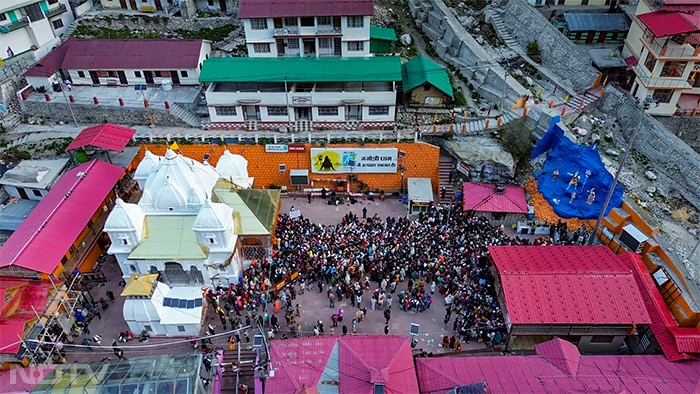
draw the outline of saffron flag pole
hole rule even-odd
[[[170,146],[170,149],[174,151],[179,150],[179,146],[175,140]]]

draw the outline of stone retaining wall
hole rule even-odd
[[[643,120],[634,143],[634,149],[646,157],[659,177],[663,176],[667,178],[665,183],[675,186],[679,193],[687,200],[698,209],[700,209],[700,155],[676,136],[665,129],[662,124],[647,114]],[[634,101],[622,92],[610,86],[601,100],[599,109],[603,112],[616,116],[625,141],[629,141],[641,114],[641,110]]]
[[[657,117],[656,119],[667,128],[667,130],[671,132],[686,143],[697,152],[700,153],[700,117],[682,116],[673,116],[671,117]]]
[[[541,59],[544,66],[561,78],[561,83],[573,85],[574,90],[581,94],[585,89],[592,87],[600,72],[594,68],[590,56],[578,47],[559,31],[538,11],[525,0],[509,0],[507,4],[501,7],[502,11],[501,17],[512,35],[524,50],[529,42],[537,41],[541,52]]]
[[[91,124],[107,122],[126,126],[135,125],[149,125],[149,121],[147,111],[143,108],[127,108],[97,105],[90,105],[72,104],[71,107],[76,117],[77,121],[81,124]],[[72,124],[73,120],[69,110],[67,104],[56,101],[49,104],[45,102],[24,102],[25,109],[22,113],[36,117],[45,117],[51,119],[51,122],[62,122],[66,124]],[[164,109],[151,108],[151,112],[155,124],[159,126],[186,127],[191,127],[180,119],[171,115],[169,111]]]

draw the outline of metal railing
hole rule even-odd
[[[678,89],[685,88],[689,89],[693,87],[688,82],[688,81],[682,78],[664,77],[659,77],[653,76],[643,64],[638,64],[634,69],[637,75],[646,87]]]
[[[50,9],[46,12],[46,16],[49,18],[67,12],[67,7],[63,4],[59,3],[58,7],[55,7]]]

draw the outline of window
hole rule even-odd
[[[85,72],[83,71],[78,71],[78,77],[81,78],[85,78]]]
[[[62,19],[59,19],[52,21],[52,25],[54,29],[58,29],[64,27],[64,25]]]
[[[299,49],[299,43],[298,39],[286,39],[285,41],[287,49]]]
[[[317,24],[320,25],[332,25],[332,18],[329,16],[326,16],[322,17],[318,17],[317,20]]]
[[[215,109],[216,114],[220,116],[233,116],[237,115],[236,108],[235,106],[216,106]]]
[[[251,28],[254,30],[265,30],[268,28],[267,25],[267,19],[263,18],[254,18],[250,20]]]
[[[347,27],[352,28],[362,28],[364,25],[364,17],[362,16],[351,16],[347,17]]]
[[[319,116],[337,116],[338,114],[338,107],[318,107],[318,112]]]
[[[122,245],[129,245],[129,241],[127,237],[126,239],[125,237],[123,238],[119,238],[121,242]]]
[[[681,76],[685,69],[687,64],[686,62],[666,61],[663,66],[660,77],[681,77]]]
[[[36,189],[32,189],[33,194],[37,197],[41,197],[42,195],[41,191]]]
[[[349,41],[348,44],[348,51],[363,51],[364,49],[364,42],[362,41]]]
[[[182,325],[178,325],[177,327],[179,332],[184,332],[186,331],[184,326]]]
[[[592,336],[591,339],[590,343],[604,343],[608,344],[613,342],[615,337],[611,335],[598,335],[596,336]]]
[[[270,45],[267,43],[254,43],[253,46],[254,52],[257,53],[270,53]]]
[[[674,90],[670,89],[656,89],[658,90],[654,90],[653,97],[654,100],[659,102],[660,103],[668,103],[670,102],[674,92]]]
[[[26,15],[32,21],[36,21],[45,19],[45,15],[41,9],[38,2],[25,7],[22,9],[24,15]]]
[[[0,21],[4,21],[7,20],[7,17],[5,13],[0,13]]]
[[[329,38],[319,38],[318,41],[320,50],[321,49],[328,49],[332,48],[332,40]]]
[[[372,106],[374,107],[369,107],[369,115],[388,115],[389,113],[389,107],[387,106]]]
[[[287,26],[292,27],[296,27],[297,25],[297,18],[293,17],[287,17],[285,18],[284,19],[284,25]]]
[[[48,0],[48,4],[50,5],[58,3],[58,0]]]
[[[313,27],[314,25],[314,18],[312,17],[301,17],[301,26],[308,27]]]
[[[142,76],[142,75],[141,71],[134,71],[134,76],[137,78],[141,78]]]
[[[268,116],[287,116],[288,112],[287,107],[281,106],[269,106],[271,107],[267,107],[267,112]]]
[[[135,265],[132,264],[129,266],[131,270],[131,272],[137,272],[137,269]]]
[[[214,0],[208,0],[208,6],[214,6]]]
[[[208,239],[209,244],[215,244],[216,242],[215,237],[211,236],[209,236]]]
[[[188,77],[188,72],[184,70],[182,70],[181,72],[180,70],[181,77],[186,77],[184,78]]]

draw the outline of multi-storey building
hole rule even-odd
[[[700,81],[697,77],[700,64],[700,6],[690,0],[676,0],[660,9],[656,2],[650,3],[646,0],[640,0],[637,7],[623,50],[623,54],[635,73],[635,78],[631,91],[634,96],[642,100],[650,95],[658,105],[650,108],[648,112],[653,115],[670,116],[678,112],[685,113],[696,113],[700,107]],[[688,3],[689,7],[677,7],[683,2]]]
[[[335,2],[331,5],[324,1],[314,0],[304,0],[281,3],[271,0],[242,0],[240,4],[239,17],[243,23],[246,34],[246,43],[250,57],[272,57],[281,56],[304,57],[323,57],[327,56],[358,57],[369,55],[370,25],[370,17],[373,13],[373,0],[345,1]]]
[[[41,58],[60,42],[60,36],[74,20],[73,12],[69,0],[5,0],[0,2],[0,39],[1,45],[0,58],[6,59],[26,52],[33,51],[35,61]]]
[[[171,12],[176,10],[179,4],[178,0],[99,0],[104,9],[120,9],[147,12],[154,12],[158,11]]]
[[[272,0],[241,0],[239,14],[245,30],[246,44],[250,58],[218,58],[205,61],[199,82],[208,84],[206,95],[212,128],[228,128],[245,127],[250,130],[289,127],[295,130],[308,130],[316,128],[378,128],[394,124],[397,84],[401,79],[401,64],[398,57],[373,57],[370,53],[370,17],[373,13],[373,0],[352,1],[344,0],[330,4],[323,0],[298,0],[282,3]]]

